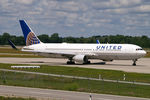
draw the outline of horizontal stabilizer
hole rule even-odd
[[[10,45],[13,49],[18,50],[11,40],[8,39],[8,41]]]

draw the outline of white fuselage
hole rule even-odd
[[[63,43],[40,43],[42,44],[37,44],[23,47],[22,51],[32,52],[37,53],[40,55],[46,56],[49,57],[68,57],[72,55],[72,56],[79,55],[85,55],[89,58],[87,59],[99,59],[108,61],[111,60],[133,60],[138,59],[144,56],[146,53],[142,48],[136,45],[130,44],[81,44]]]

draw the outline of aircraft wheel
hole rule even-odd
[[[136,66],[136,63],[131,64],[134,66]]]
[[[82,63],[84,64],[90,64],[92,62],[88,61],[86,62]]]
[[[92,62],[88,61],[87,60],[87,64],[90,64]]]
[[[67,61],[67,64],[75,64],[75,62],[71,61]]]
[[[136,66],[136,63],[137,59],[135,59],[134,61],[133,59],[133,64],[131,65]]]

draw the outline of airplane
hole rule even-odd
[[[22,51],[35,53],[42,56],[58,58],[66,58],[68,59],[67,64],[73,64],[77,63],[86,64],[90,64],[90,59],[97,59],[105,61],[122,60],[132,60],[133,62],[132,66],[136,66],[136,63],[138,59],[144,56],[145,56],[146,52],[139,46],[132,44],[106,44],[98,43],[92,44],[74,43],[45,43],[41,42],[34,32],[32,30],[28,25],[25,20],[19,20],[22,31],[25,39],[26,44],[27,45],[22,48]]]

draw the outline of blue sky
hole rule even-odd
[[[0,0],[0,35],[6,32],[10,33],[11,35],[15,35],[19,36],[23,34],[22,33],[18,20],[21,19],[25,19],[32,29],[37,35],[43,34],[47,34],[50,35],[54,33],[59,33],[59,35],[64,37],[69,36],[78,37],[82,36],[85,37],[97,35],[117,35],[115,34],[125,35],[138,36],[145,35],[150,37],[150,0]]]

